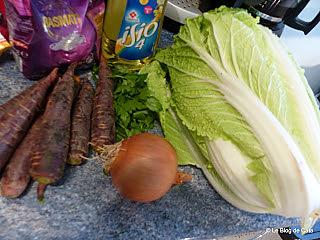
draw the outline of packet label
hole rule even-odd
[[[115,53],[121,58],[132,60],[140,60],[148,57],[154,53],[155,47],[156,42],[159,36],[159,30],[163,13],[165,0],[127,0],[127,4],[121,26],[117,41],[116,42]]]

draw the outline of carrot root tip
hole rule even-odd
[[[44,195],[47,185],[42,183],[39,183],[37,189],[37,198],[40,203],[44,203]]]

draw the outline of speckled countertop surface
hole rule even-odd
[[[297,223],[297,220],[268,215],[247,213],[233,207],[220,197],[208,183],[200,170],[190,167],[183,168],[194,176],[192,182],[181,186],[175,187],[163,198],[155,202],[147,204],[142,204],[128,201],[120,197],[113,187],[110,178],[104,175],[99,162],[91,161],[80,167],[68,167],[62,180],[56,186],[49,186],[46,192],[46,200],[44,204],[39,204],[36,199],[36,191],[34,183],[20,199],[10,200],[0,197],[0,240],[21,240],[30,239],[34,240],[69,239],[85,240],[98,239],[182,239],[189,238],[206,239],[246,232],[260,230],[264,230],[268,227],[290,226]],[[7,58],[0,60],[0,104],[6,101],[31,84],[32,82],[25,80],[13,61]],[[161,46],[171,43],[172,36],[165,30],[162,35]]]

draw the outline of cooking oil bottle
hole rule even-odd
[[[159,39],[163,21],[165,8],[167,0],[108,0],[104,20],[102,42],[102,55],[112,63],[120,63],[129,64],[134,68],[140,68],[144,63],[148,62],[153,55],[157,46]]]

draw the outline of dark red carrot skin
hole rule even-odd
[[[107,65],[106,61],[102,56],[100,60],[99,71],[99,80],[97,84],[96,92],[94,100],[94,104],[92,116],[91,135],[91,141],[94,149],[107,145],[113,144],[115,140],[115,114],[113,106],[113,82],[112,78],[111,69]]]
[[[27,88],[19,94],[14,97],[0,106],[0,122],[2,118],[2,116],[4,116],[6,112],[10,111],[11,109],[15,109],[20,106],[21,102],[24,103],[22,102],[28,101],[33,94],[34,89],[36,89],[40,87],[37,85],[44,81],[48,78],[54,80],[52,79],[57,79],[58,72],[58,68],[56,68],[52,70],[52,71],[49,75],[39,80],[39,81],[28,88]]]
[[[41,130],[41,121],[42,119],[40,115],[35,121],[30,129],[27,134],[17,148],[8,163],[2,176],[0,185],[1,189],[1,196],[9,198],[15,198],[19,196],[24,192],[27,187],[30,180],[29,172],[31,165],[31,158],[32,152],[35,146],[35,142],[34,140]]]
[[[0,120],[0,171],[5,165],[13,153],[18,144],[19,144],[25,135],[27,131],[31,125],[36,114],[40,111],[42,106],[45,102],[46,96],[50,87],[56,82],[57,76],[57,69],[54,69],[47,77],[43,79],[38,82],[33,86],[26,90],[9,102],[12,106],[7,103],[2,106],[1,110],[4,111],[2,116]]]
[[[63,76],[63,77],[59,79],[55,87],[49,97],[44,114],[43,114],[41,126],[42,126],[41,134],[35,139],[37,145],[34,149],[31,158],[32,162],[30,172],[31,177],[38,182],[41,186],[53,183],[60,179],[63,175],[64,169],[68,154],[70,135],[70,129],[71,109],[74,96],[74,91],[75,85],[73,77],[75,65],[71,65]]]
[[[77,99],[79,94],[79,93],[81,89],[82,83],[82,79],[78,76],[74,76],[73,78],[75,82],[74,93],[74,104]]]
[[[70,146],[68,159],[67,163],[71,165],[80,165],[84,160],[81,156],[87,156],[89,148],[90,131],[91,115],[92,111],[94,94],[94,90],[92,86],[87,79],[85,80],[80,91],[78,98],[75,104],[74,110],[72,115],[71,132]]]

